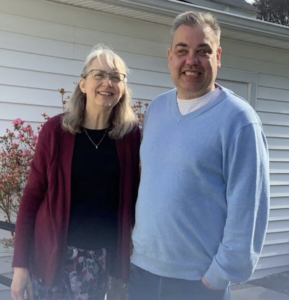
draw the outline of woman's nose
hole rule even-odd
[[[105,78],[102,80],[102,84],[105,85],[112,86],[112,82],[109,76],[109,74],[106,74]]]

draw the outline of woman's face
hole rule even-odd
[[[86,77],[81,79],[79,85],[82,92],[86,94],[87,100],[86,104],[87,108],[92,108],[96,109],[98,108],[110,110],[115,106],[123,95],[125,86],[125,76],[124,71],[112,68],[108,65],[104,57],[102,55],[99,59],[95,58],[91,63],[87,69]]]

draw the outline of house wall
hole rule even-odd
[[[113,47],[127,63],[131,71],[128,80],[135,100],[149,101],[157,95],[173,87],[167,68],[166,52],[170,39],[168,27],[141,21],[41,1],[29,0],[2,0],[0,8],[0,134],[3,134],[6,128],[10,127],[11,121],[18,117],[35,126],[44,120],[40,114],[44,112],[51,116],[62,112],[61,97],[57,89],[64,88],[70,93],[81,72],[84,59],[94,44],[102,42]],[[289,94],[289,54],[285,51],[226,39],[222,39],[223,52],[221,69],[218,76],[218,81],[246,98],[257,111],[263,123],[268,140],[270,152],[271,192],[271,205],[270,220],[265,247],[254,277],[259,277],[289,268]]]

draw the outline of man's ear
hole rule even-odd
[[[217,65],[219,69],[221,66],[221,59],[222,49],[220,46],[217,50]]]
[[[170,67],[170,63],[172,58],[172,52],[171,48],[168,48],[167,52],[168,66],[169,67]]]
[[[79,85],[80,89],[84,94],[85,92],[85,79],[83,78],[82,77],[79,81]]]

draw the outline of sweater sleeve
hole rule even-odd
[[[251,124],[244,127],[235,134],[227,148],[223,162],[223,174],[227,187],[226,191],[227,207],[227,217],[222,240],[209,268],[204,276],[211,285],[218,289],[223,289],[231,282],[240,282],[248,280],[252,274],[258,261],[264,242],[268,219],[269,211],[269,163],[267,145],[265,137],[259,124]]]
[[[12,265],[14,267],[19,267],[28,268],[30,248],[33,243],[34,224],[37,212],[44,198],[47,187],[48,178],[47,174],[50,157],[49,137],[51,133],[51,125],[48,120],[43,127],[39,134],[37,143],[32,163],[31,164],[28,180],[23,192],[19,209],[17,216],[14,255]]]

